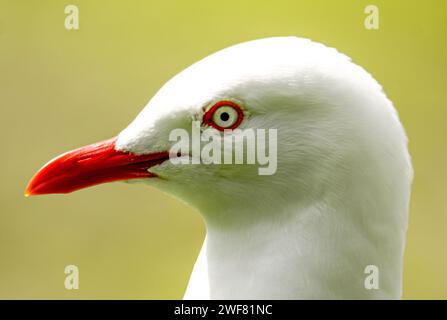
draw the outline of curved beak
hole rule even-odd
[[[155,176],[148,169],[169,159],[169,152],[163,152],[141,155],[115,150],[116,137],[108,140],[82,147],[63,154],[53,159],[40,169],[30,181],[25,192],[25,196],[48,194],[52,194],[69,193],[81,189],[95,185],[108,182],[148,178]]]

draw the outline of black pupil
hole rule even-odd
[[[227,112],[222,112],[220,116],[220,118],[222,121],[226,121],[229,120],[230,116]]]

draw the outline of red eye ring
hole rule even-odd
[[[244,113],[241,107],[236,103],[232,101],[228,100],[223,100],[216,103],[204,113],[202,124],[208,125],[217,129],[221,131],[228,130],[232,130],[238,127],[242,122],[244,117]],[[215,112],[220,108],[225,106],[233,108],[237,113],[237,118],[235,122],[229,127],[222,127],[215,123],[213,119]]]

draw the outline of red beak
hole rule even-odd
[[[34,195],[61,193],[69,193],[84,188],[107,182],[147,178],[156,176],[148,171],[149,168],[163,162],[169,158],[169,152],[163,152],[144,155],[139,155],[115,150],[116,137],[108,140],[97,143],[76,149],[63,154],[52,160],[39,170],[29,183],[25,192],[25,196]]]

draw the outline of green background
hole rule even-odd
[[[373,74],[397,108],[409,136],[415,173],[404,274],[404,298],[447,298],[447,203],[446,199],[447,161],[446,138],[447,94],[445,77],[447,69],[447,1],[347,1],[209,1],[12,1],[0,0],[0,144],[0,298],[181,298],[205,232],[200,216],[194,209],[150,187],[118,183],[98,186],[65,196],[24,197],[23,192],[28,180],[42,164],[61,152],[115,135],[129,123],[164,82],[187,66],[213,52],[236,43],[269,36],[292,35],[307,37],[337,48]],[[64,6],[76,4],[80,11],[80,30],[71,32],[64,28]],[[380,29],[376,31],[364,29],[364,8],[369,4],[377,4],[380,10]],[[69,291],[64,288],[64,267],[75,263],[80,269],[80,289]]]

